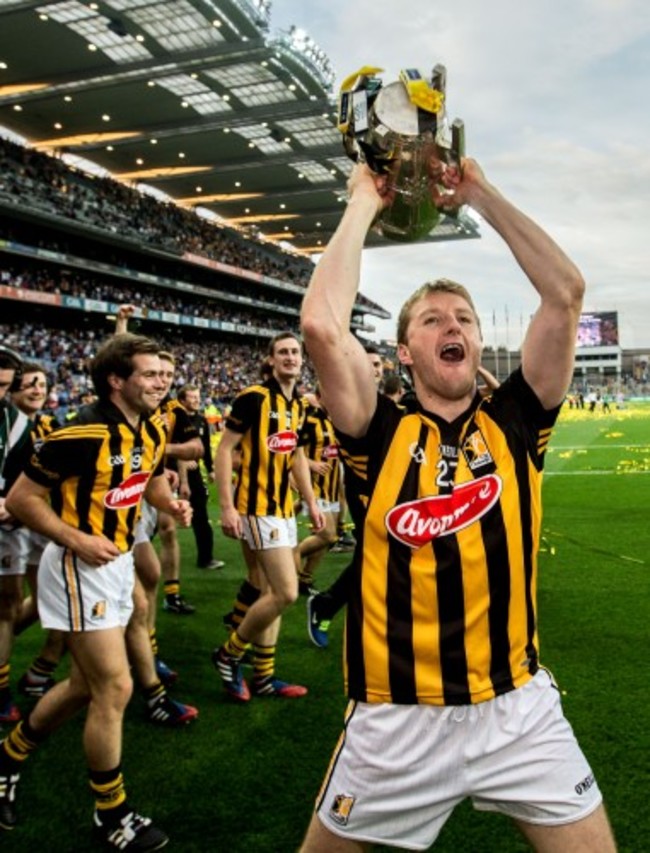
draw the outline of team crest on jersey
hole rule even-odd
[[[105,600],[100,600],[93,605],[91,613],[91,618],[94,620],[103,620],[106,616],[107,608],[107,604]]]
[[[285,454],[293,452],[297,448],[298,437],[296,433],[290,430],[276,433],[269,436],[266,442],[268,448],[272,453]]]
[[[129,508],[138,504],[145,490],[150,474],[149,472],[137,472],[132,474],[125,480],[116,487],[107,492],[104,498],[104,504],[107,508],[115,510]]]
[[[502,490],[502,481],[500,477],[492,474],[454,487],[451,494],[431,496],[401,504],[388,511],[385,521],[388,531],[397,540],[415,550],[422,547],[438,537],[452,534],[470,525],[486,514],[498,500]]]
[[[344,794],[335,796],[330,809],[330,815],[333,820],[340,825],[344,826],[348,823],[352,808],[355,802],[355,796]]]
[[[474,470],[483,465],[493,462],[489,449],[480,429],[476,428],[475,430],[466,436],[462,446],[462,453],[470,469]]]

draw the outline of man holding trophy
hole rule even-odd
[[[564,716],[557,686],[539,661],[536,595],[537,554],[541,523],[541,482],[547,445],[573,372],[575,339],[584,291],[582,274],[552,239],[490,184],[474,159],[446,157],[444,150],[428,152],[424,173],[433,206],[444,211],[469,205],[501,236],[540,298],[523,344],[521,366],[486,398],[478,393],[476,378],[482,351],[481,325],[466,287],[443,278],[423,285],[404,304],[398,320],[398,358],[411,375],[416,402],[403,409],[378,393],[362,345],[349,330],[366,234],[374,222],[386,221],[400,192],[422,209],[417,192],[399,185],[405,164],[389,160],[417,150],[416,140],[388,150],[387,167],[362,145],[348,185],[349,199],[341,221],[314,273],[302,306],[302,334],[318,375],[323,401],[336,428],[344,459],[351,460],[365,507],[356,522],[357,545],[346,627],[346,681],[349,700],[344,729],[324,781],[302,849],[304,853],[366,850],[374,843],[423,850],[431,846],[456,805],[469,797],[475,808],[509,815],[535,850],[610,853],[616,849],[596,780]]]

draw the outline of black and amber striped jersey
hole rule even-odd
[[[348,509],[356,530],[362,528],[366,508],[368,504],[367,485],[368,481],[367,472],[367,454],[353,454],[349,448],[339,445],[339,454],[345,468],[344,477],[344,488]],[[418,407],[413,393],[406,393],[399,403],[391,400],[393,406],[403,413],[407,410],[412,412]],[[378,391],[378,395],[387,400],[382,393]]]
[[[362,483],[367,497],[363,521],[354,531],[358,540],[346,628],[346,678],[350,697],[361,701],[452,705],[482,702],[524,684],[537,672],[536,573],[541,520],[541,482],[546,448],[559,410],[545,411],[518,369],[487,400],[477,396],[466,413],[450,423],[420,408],[403,410],[379,395],[377,409],[366,435],[358,440],[338,434],[346,460]]]
[[[302,441],[307,458],[319,462],[329,462],[329,471],[325,474],[321,474],[311,471],[312,486],[315,498],[324,500],[330,503],[338,502],[340,498],[341,476],[338,443],[333,425],[323,408],[307,404],[305,420],[302,432]]]
[[[292,517],[294,513],[289,477],[296,449],[303,442],[302,433],[305,417],[306,402],[295,392],[291,400],[285,397],[277,380],[273,377],[267,381],[244,389],[236,398],[226,422],[226,428],[240,434],[241,464],[237,472],[234,496],[235,506],[240,514],[261,516]]]
[[[182,444],[192,439],[200,437],[199,432],[193,424],[187,411],[177,399],[168,396],[160,405],[154,414],[154,418],[159,418],[164,427],[168,444]],[[177,459],[168,457],[166,461],[166,467],[177,471]]]
[[[140,502],[150,478],[164,474],[163,464],[165,436],[162,426],[151,418],[143,418],[137,429],[133,429],[114,404],[97,402],[81,409],[72,423],[52,432],[37,446],[25,469],[25,474],[37,483],[50,489],[51,506],[64,522],[89,534],[107,536],[123,553],[131,549],[135,524],[140,514]]]

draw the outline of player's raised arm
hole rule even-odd
[[[524,376],[546,409],[554,408],[562,402],[572,379],[577,330],[585,286],[581,273],[576,266],[558,245],[541,227],[504,197],[485,177],[475,160],[465,159],[462,174],[450,168],[445,180],[451,192],[450,203],[459,204],[467,203],[482,216],[503,239],[540,297],[540,302],[529,327],[522,349],[522,368]]]
[[[350,321],[359,283],[361,254],[368,229],[384,203],[386,178],[376,176],[364,165],[357,165],[353,170],[348,186],[350,197],[341,221],[314,272],[302,304],[301,323],[305,345],[318,374],[323,401],[334,424],[349,435],[360,435],[365,432],[376,407],[376,387],[363,347],[350,331]]]
[[[128,322],[135,312],[135,306],[131,304],[121,304],[118,308],[116,316],[115,330],[115,334],[125,334],[128,330]]]

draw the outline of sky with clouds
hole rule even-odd
[[[476,158],[493,184],[548,231],[580,267],[587,282],[585,311],[619,311],[620,343],[625,348],[650,348],[650,112],[646,106],[650,82],[650,5],[644,0],[491,0],[455,0],[412,0],[403,4],[377,0],[331,0],[313,5],[300,0],[272,0],[271,31],[288,30],[292,24],[302,28],[326,52],[336,72],[336,92],[344,78],[364,65],[381,66],[384,85],[394,81],[402,68],[415,67],[427,75],[437,62],[447,66],[447,112],[450,120],[460,116],[465,122],[468,155]],[[536,295],[500,239],[483,223],[482,239],[423,245],[414,244],[367,250],[364,255],[361,290],[396,315],[405,296],[423,281],[440,276],[454,278],[469,286],[482,318],[487,344],[518,346],[528,318],[537,305]],[[394,321],[376,322],[377,337],[394,338]]]

